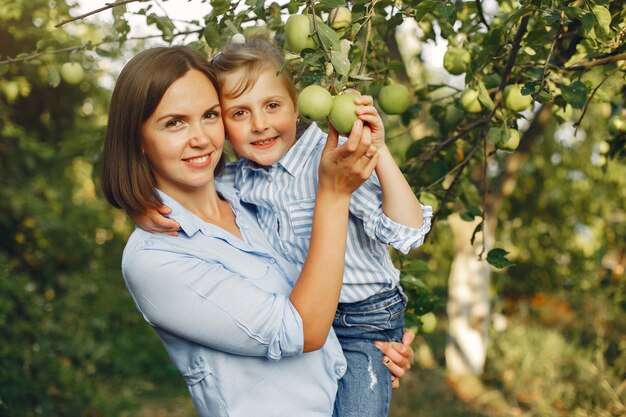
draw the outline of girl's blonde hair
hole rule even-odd
[[[210,63],[221,87],[220,92],[223,96],[236,98],[253,88],[261,73],[268,69],[274,69],[286,88],[294,104],[297,100],[297,92],[292,78],[288,68],[284,68],[284,59],[283,52],[266,37],[256,35],[247,38],[243,43],[232,42],[227,45],[211,59]],[[239,82],[235,83],[235,87],[227,91],[223,89],[225,77],[242,69]]]

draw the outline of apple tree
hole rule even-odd
[[[454,234],[455,250],[449,277],[447,304],[450,342],[446,349],[447,364],[452,372],[481,374],[484,365],[490,309],[489,287],[492,271],[512,265],[506,250],[495,243],[500,209],[512,191],[526,160],[548,126],[564,126],[574,138],[585,132],[587,141],[603,142],[601,156],[612,163],[622,163],[626,152],[626,115],[624,91],[626,68],[626,8],[623,0],[513,0],[493,1],[389,0],[349,1],[335,0],[275,2],[211,0],[208,14],[186,24],[168,19],[152,1],[128,0],[109,4],[101,9],[111,9],[118,29],[113,40],[123,43],[128,35],[127,15],[143,15],[147,23],[159,29],[164,42],[186,42],[211,55],[236,36],[264,33],[286,50],[286,66],[281,70],[290,71],[301,89],[316,84],[336,96],[351,88],[375,97],[385,117],[391,144],[399,144],[397,156],[421,201],[435,208],[435,220],[445,220]],[[425,262],[412,256],[398,260],[407,272],[402,282],[414,294],[411,310],[415,320],[433,308],[434,301],[418,278],[425,268]],[[301,113],[320,119],[330,110],[308,107]],[[437,53],[425,54],[426,48],[443,51],[441,71],[433,61]],[[61,24],[89,18],[91,13],[71,18]],[[595,124],[585,123],[592,113]],[[307,101],[317,102],[321,95]]]

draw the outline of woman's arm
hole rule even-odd
[[[304,351],[316,350],[323,346],[330,330],[339,299],[343,275],[350,201],[351,194],[370,176],[377,162],[375,148],[370,148],[371,140],[369,128],[363,126],[362,122],[357,120],[346,143],[337,148],[338,134],[331,126],[319,169],[319,177],[309,250],[301,274],[291,294],[290,299],[302,318],[304,333]],[[374,158],[365,157],[365,153],[374,154]]]

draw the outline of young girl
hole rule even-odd
[[[327,135],[315,124],[305,125],[299,123],[296,105],[297,93],[287,71],[278,73],[283,64],[283,53],[266,39],[257,37],[229,45],[211,59],[220,87],[220,100],[226,132],[234,151],[243,158],[227,166],[220,180],[239,188],[241,201],[255,206],[259,223],[275,249],[296,265],[303,266],[309,247],[316,189],[318,182],[318,167]],[[340,381],[335,408],[335,416],[387,417],[391,398],[392,380],[378,346],[381,341],[400,341],[402,337],[406,299],[399,285],[399,271],[393,266],[388,249],[388,245],[404,253],[421,245],[430,227],[432,208],[420,204],[385,144],[383,124],[370,96],[360,96],[354,102],[363,105],[357,109],[358,125],[368,124],[378,155],[377,172],[352,195],[342,291],[333,325],[348,363],[347,371]],[[139,226],[155,229],[147,218],[155,212],[138,220]]]

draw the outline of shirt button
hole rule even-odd
[[[345,367],[341,366],[337,366],[339,367],[336,367],[336,372],[339,374],[343,374],[345,371]]]
[[[269,261],[272,265],[273,264],[276,262],[275,259],[271,258],[270,257]]]
[[[245,230],[249,229],[248,228],[247,222],[246,224],[245,222],[241,224],[241,228]]]

